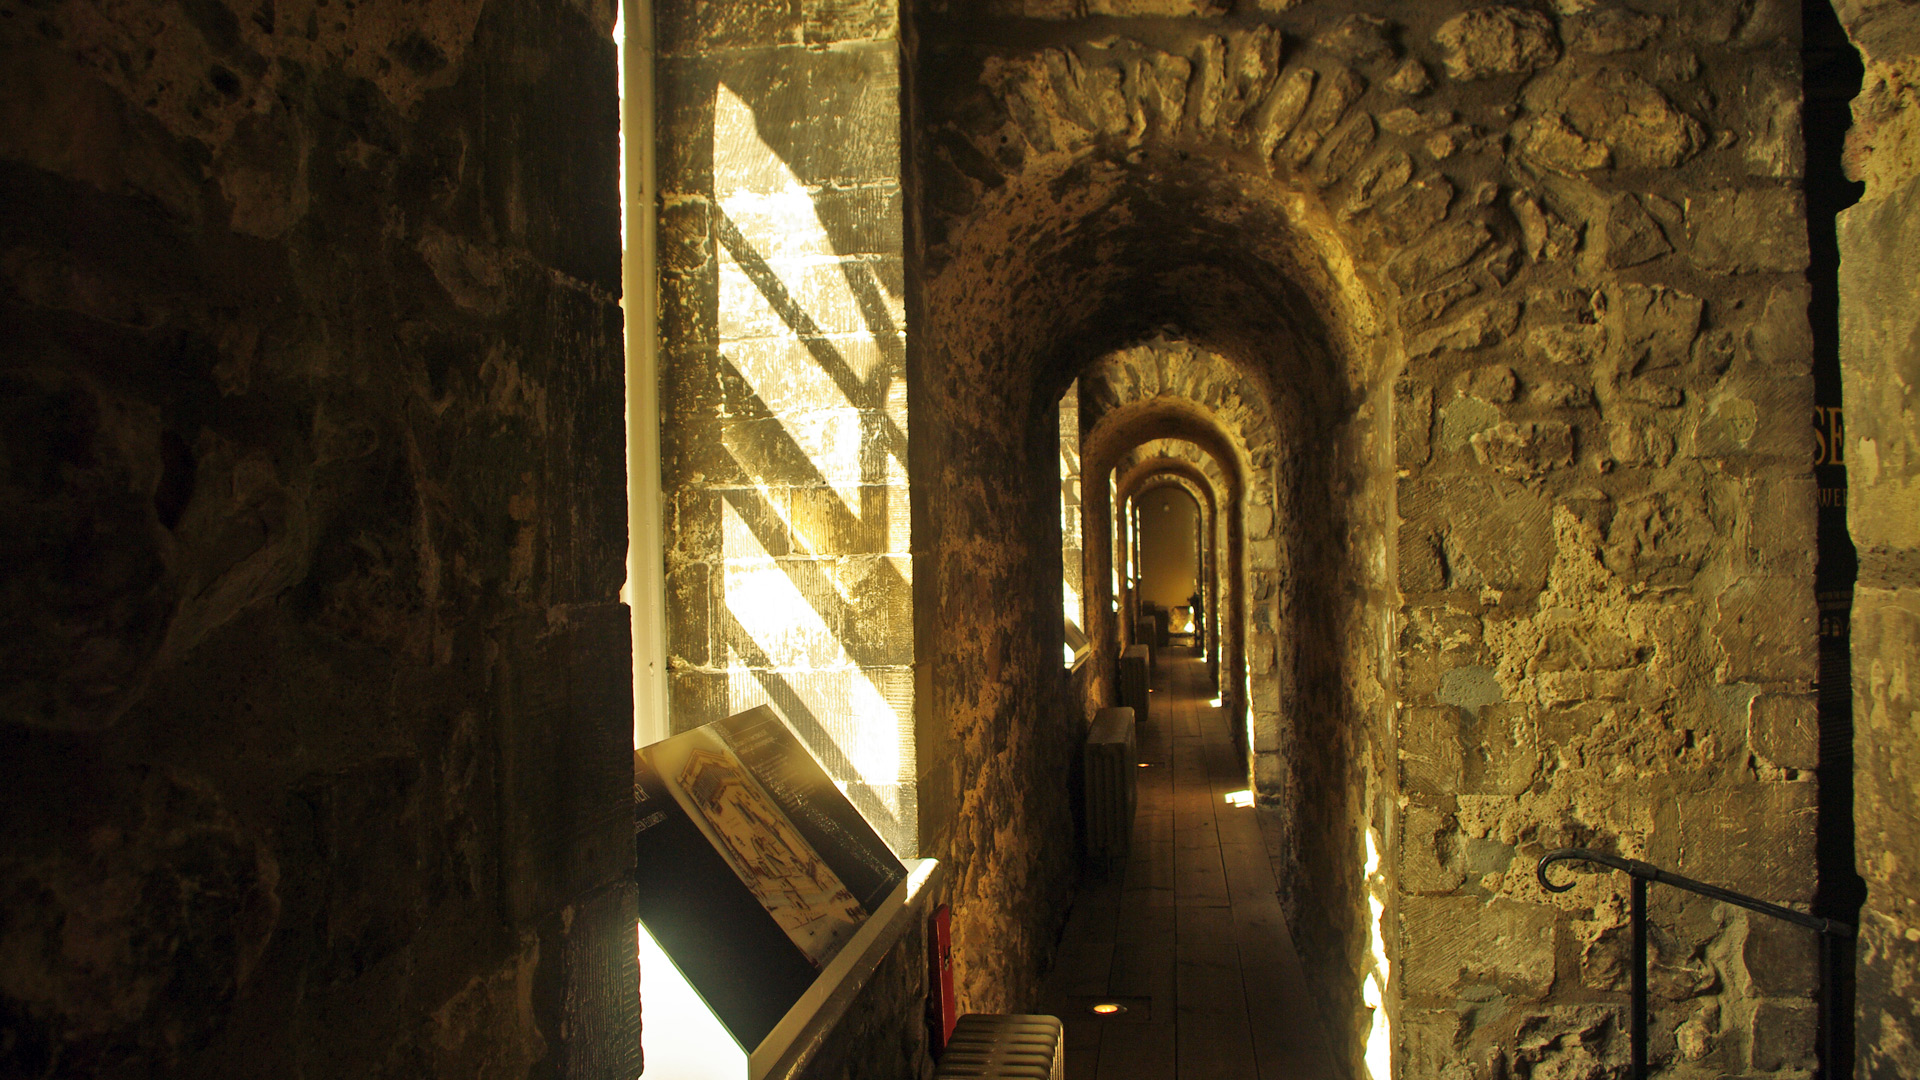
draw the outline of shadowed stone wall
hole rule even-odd
[[[1786,3],[1512,6],[1141,3],[1079,7],[1035,1],[980,5],[918,4],[914,80],[921,321],[930,459],[943,469],[928,512],[933,547],[969,537],[964,577],[1021,596],[1015,520],[1022,410],[1089,359],[1171,328],[1238,365],[1271,400],[1293,400],[1313,468],[1279,491],[1332,538],[1303,561],[1335,578],[1288,616],[1332,648],[1300,677],[1346,765],[1324,793],[1339,810],[1298,827],[1339,857],[1307,907],[1337,913],[1295,936],[1328,957],[1330,1015],[1350,1062],[1411,1077],[1594,1072],[1624,1061],[1623,886],[1599,875],[1556,897],[1532,882],[1532,859],[1566,842],[1615,850],[1780,901],[1805,902],[1812,892],[1813,518],[1797,21]],[[1657,892],[1655,1056],[1686,1073],[1789,1073],[1811,1065],[1810,964],[1781,961],[1742,914]],[[1037,715],[1017,675],[956,683],[936,708],[1014,744]],[[1013,612],[964,643],[932,642],[926,655],[978,673],[982,655],[1031,653]]]
[[[1920,1073],[1920,1008],[1912,991],[1920,971],[1920,749],[1916,749],[1916,683],[1920,678],[1920,389],[1920,287],[1916,287],[1913,252],[1920,249],[1920,107],[1915,85],[1920,76],[1920,8],[1851,0],[1834,5],[1867,67],[1863,90],[1855,101],[1845,160],[1849,177],[1867,185],[1862,202],[1842,214],[1840,223],[1841,357],[1847,413],[1848,526],[1861,559],[1853,606],[1852,657],[1855,739],[1855,833],[1859,871],[1868,883],[1858,952],[1857,1074],[1877,1080]]]
[[[0,6],[0,595],[0,1067],[7,1077],[630,1077],[639,1069],[631,862],[629,618],[620,602],[625,532],[616,83],[611,6],[597,3],[139,3]]]

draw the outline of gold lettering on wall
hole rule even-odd
[[[1835,406],[1814,406],[1813,425],[1816,437],[1816,450],[1813,464],[1817,466],[1824,465],[1844,466],[1844,431],[1843,408]]]

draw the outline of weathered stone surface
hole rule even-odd
[[[1403,903],[1403,954],[1406,958],[1407,995],[1418,1002],[1449,998],[1469,987],[1485,986],[1521,1000],[1538,1000],[1546,996],[1554,984],[1555,914],[1553,908],[1501,899],[1485,903],[1470,897],[1409,897]]]
[[[1408,790],[1436,796],[1456,794],[1464,766],[1459,710],[1449,706],[1422,706],[1408,709],[1401,719],[1400,769],[1402,782]]]
[[[1587,137],[1572,127],[1563,113],[1550,111],[1538,115],[1525,122],[1519,129],[1517,141],[1522,153],[1550,169],[1570,175],[1605,167],[1612,162],[1612,147],[1604,141]]]
[[[1605,556],[1608,567],[1627,579],[1653,585],[1685,585],[1704,562],[1716,534],[1703,499],[1688,492],[1656,492],[1621,501],[1608,526]]]
[[[1766,918],[1749,918],[1741,953],[1742,962],[1757,992],[1765,996],[1806,999],[1816,993],[1819,979],[1817,938],[1803,928],[1778,920]]]
[[[1759,695],[1754,698],[1749,712],[1749,740],[1754,752],[1773,764],[1784,767],[1807,770],[1818,764],[1819,755],[1816,702],[1811,695]]]
[[[1426,806],[1416,804],[1407,808],[1401,829],[1402,842],[1400,868],[1403,887],[1415,893],[1444,893],[1459,887],[1467,876],[1457,850],[1459,841],[1457,829],[1447,815]]]
[[[1617,168],[1670,168],[1687,160],[1705,144],[1705,135],[1697,121],[1673,105],[1657,88],[1629,70],[1602,68],[1568,82],[1560,103],[1571,126],[1584,136],[1610,148]]]
[[[1317,90],[1300,119],[1279,149],[1279,158],[1290,167],[1297,168],[1306,163],[1365,88],[1364,80],[1350,69],[1341,67],[1319,80]]]
[[[1920,285],[1910,270],[1910,254],[1920,235],[1920,179],[1915,179],[1880,200],[1860,204],[1841,215],[1841,244],[1852,256],[1842,261],[1842,360],[1849,408],[1846,451],[1851,489],[1848,510],[1848,529],[1862,550],[1910,553],[1920,549],[1920,413],[1913,401],[1920,382],[1920,354],[1911,345],[1920,333]]]
[[[1618,342],[1623,370],[1636,373],[1675,367],[1687,362],[1702,319],[1705,304],[1699,297],[1665,286],[1626,285],[1609,292],[1606,324]]]
[[[1375,16],[1359,14],[1343,16],[1315,38],[1317,45],[1351,62],[1365,62],[1392,59],[1397,51],[1392,40],[1393,25],[1388,20]]]
[[[1508,6],[1491,6],[1468,10],[1448,20],[1436,31],[1435,42],[1440,46],[1449,76],[1459,81],[1530,72],[1553,63],[1559,58],[1559,47],[1552,22],[1539,12]]]
[[[1252,125],[1255,143],[1263,160],[1271,158],[1280,141],[1288,136],[1305,112],[1317,75],[1312,68],[1296,67],[1282,76],[1254,112]]]
[[[1454,187],[1439,175],[1430,175],[1415,180],[1384,200],[1376,209],[1376,215],[1390,238],[1403,243],[1424,236],[1445,218],[1454,195]],[[1478,247],[1458,257],[1463,263],[1477,251]],[[1474,232],[1475,224],[1461,223],[1466,233]],[[1466,242],[1466,235],[1455,237],[1455,242]]]
[[[1502,364],[1474,370],[1468,378],[1467,393],[1486,401],[1496,403],[1505,403],[1513,401],[1517,394],[1518,382],[1513,369]]]
[[[1813,674],[1816,612],[1811,593],[1796,585],[1792,579],[1755,579],[1730,587],[1716,600],[1717,620],[1713,633],[1724,657],[1722,670],[1727,681],[1769,681],[1810,682]]]
[[[1477,459],[1504,475],[1517,478],[1531,478],[1551,470],[1572,465],[1575,451],[1575,440],[1571,426],[1561,421],[1502,422],[1471,437],[1471,443]]]
[[[1605,259],[1609,267],[1620,268],[1638,265],[1670,252],[1672,248],[1656,221],[1633,195],[1623,193],[1610,200],[1605,223]]]
[[[1755,1006],[1751,1027],[1750,1055],[1753,1068],[1758,1071],[1812,1070],[1816,1063],[1812,1047],[1817,1021],[1816,1011],[1810,1005],[1762,1002]]]
[[[1579,248],[1581,241],[1581,231],[1523,191],[1514,191],[1509,199],[1509,205],[1521,227],[1528,257],[1536,261],[1565,259],[1573,255]]]
[[[1804,201],[1799,190],[1766,188],[1711,192],[1687,200],[1687,218],[1692,246],[1689,257],[1705,271],[1722,273],[1783,272],[1804,270],[1808,259]]]
[[[1443,227],[1397,256],[1389,265],[1389,275],[1404,288],[1420,285],[1464,265],[1491,242],[1492,236],[1486,226],[1475,220],[1465,220]]]
[[[1432,80],[1424,66],[1416,59],[1408,58],[1399,65],[1384,83],[1387,89],[1397,94],[1408,97],[1414,97],[1426,92],[1432,87]]]
[[[1569,51],[1576,52],[1606,54],[1634,51],[1645,47],[1659,32],[1664,22],[1660,16],[1613,8],[1575,15],[1563,22],[1562,27]]]
[[[1528,358],[1539,362],[1578,367],[1589,366],[1599,359],[1606,340],[1605,331],[1601,326],[1573,323],[1537,327],[1527,333],[1524,345]]]

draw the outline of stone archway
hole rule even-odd
[[[979,421],[963,403],[971,394],[999,414],[1036,409],[1090,361],[1168,330],[1231,360],[1263,391],[1305,466],[1274,481],[1277,519],[1314,522],[1318,536],[1285,538],[1315,580],[1286,593],[1285,622],[1329,627],[1325,650],[1295,657],[1301,712],[1324,724],[1329,756],[1349,763],[1342,790],[1298,824],[1322,890],[1297,905],[1310,972],[1333,992],[1329,1016],[1356,1063],[1406,1054],[1406,1075],[1427,1076],[1458,1055],[1541,1062],[1559,1052],[1519,1049],[1519,1025],[1550,1021],[1564,1001],[1553,957],[1589,948],[1618,921],[1597,895],[1541,896],[1520,872],[1531,846],[1599,837],[1627,852],[1706,859],[1778,900],[1804,900],[1811,874],[1773,871],[1736,838],[1752,820],[1799,822],[1810,791],[1784,771],[1755,780],[1724,769],[1754,738],[1736,700],[1774,707],[1807,691],[1813,635],[1810,579],[1784,539],[1748,546],[1805,488],[1806,371],[1771,347],[1800,320],[1789,301],[1804,252],[1785,129],[1706,89],[1716,78],[1789,57],[1793,42],[1768,17],[1651,19],[1617,48],[1583,16],[1440,7],[1397,10],[1391,20],[1321,11],[1079,25],[1032,17],[1016,29],[929,23],[916,64],[924,278],[919,296],[930,458],[943,463],[925,509],[938,572],[1010,584],[1021,557],[983,557],[979,526],[1020,520],[1019,501],[968,488],[965,477],[1014,477],[1019,464],[984,459],[1020,442],[1020,422]],[[933,710],[997,748],[1019,742],[1020,689],[969,687],[934,672]],[[1613,786],[1662,738],[1699,739],[1712,728],[1716,747],[1635,782],[1693,809],[1668,822],[1632,816]],[[972,644],[928,641],[930,662],[959,673],[998,651],[1030,652],[1013,625]],[[1497,940],[1537,942],[1459,969],[1435,927],[1465,922]],[[1490,987],[1520,987],[1516,1007],[1496,1018],[1457,1009]],[[1751,849],[1809,841],[1797,824],[1782,824]],[[1492,876],[1461,860],[1468,846],[1506,859]],[[1669,71],[1658,58],[1704,48],[1709,59]],[[1682,932],[1703,949],[1742,929]],[[1728,1008],[1746,1016],[1746,991],[1727,991]]]
[[[1202,575],[1201,594],[1204,609],[1200,640],[1212,684],[1219,687],[1219,662],[1222,655],[1222,629],[1232,623],[1221,618],[1221,597],[1230,594],[1238,579],[1227,563],[1227,546],[1222,506],[1226,497],[1224,479],[1215,468],[1210,473],[1178,452],[1182,450],[1203,454],[1194,446],[1174,440],[1158,440],[1136,447],[1114,472],[1118,479],[1114,486],[1123,506],[1131,491],[1134,495],[1160,483],[1181,486],[1202,510]],[[1116,577],[1106,568],[1092,568],[1089,573],[1107,573],[1110,581]],[[1201,457],[1210,466],[1212,460]]]

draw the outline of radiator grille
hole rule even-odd
[[[960,1018],[935,1073],[935,1080],[974,1078],[981,1080],[1061,1080],[1064,1076],[1063,1030],[1060,1020],[1048,1015],[969,1014]]]

